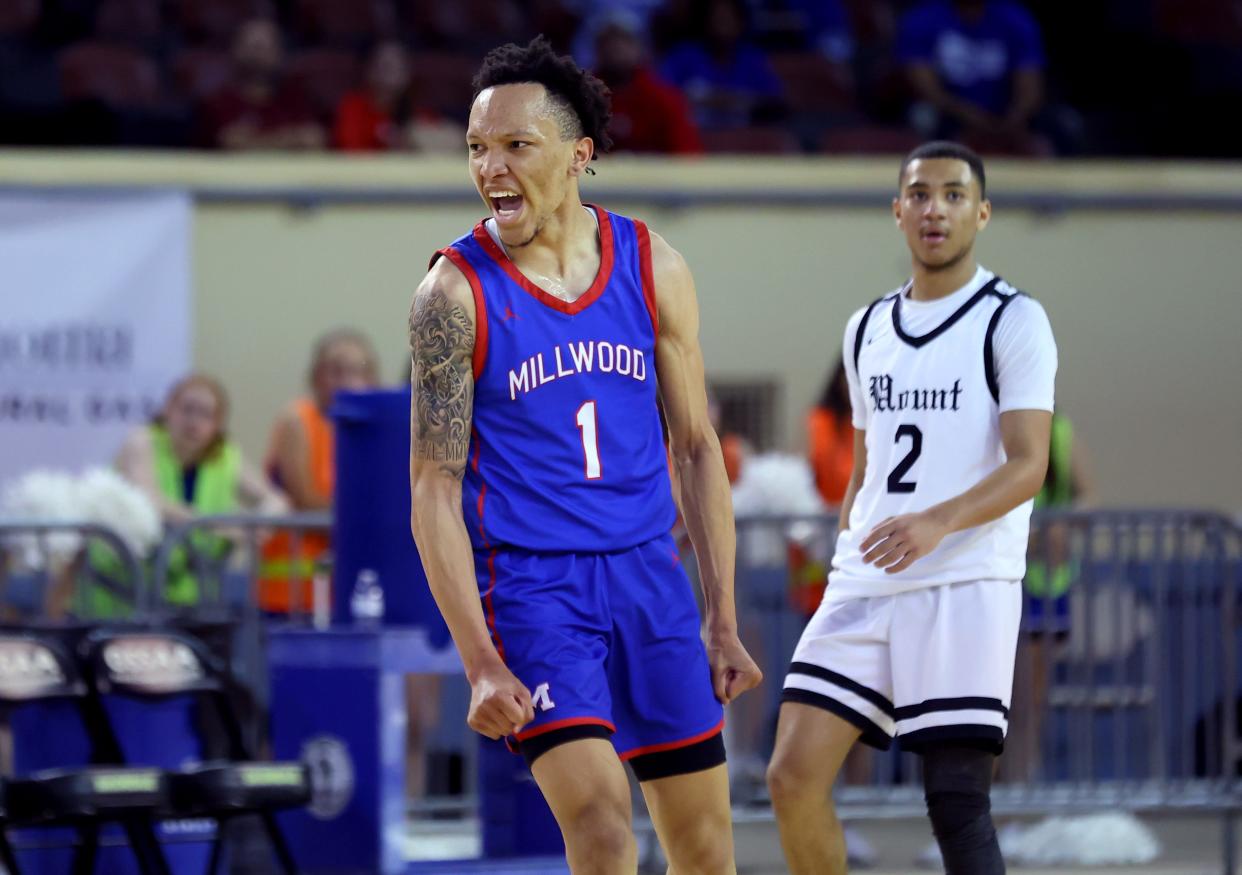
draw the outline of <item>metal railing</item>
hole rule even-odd
[[[203,516],[168,530],[155,555],[152,591],[156,604],[166,606],[178,604],[171,596],[170,587],[176,573],[189,573],[198,585],[197,598],[192,610],[232,609],[256,617],[260,606],[258,591],[262,574],[262,550],[264,542],[276,532],[288,532],[290,547],[284,559],[292,571],[287,574],[294,581],[303,578],[302,567],[315,559],[305,547],[308,537],[330,535],[332,520],[329,512],[305,512],[282,515],[235,514]],[[327,625],[330,609],[328,583],[329,565],[323,563],[309,575],[316,579],[309,602],[303,598],[303,586],[290,585],[289,619]]]
[[[1242,758],[1237,709],[1242,706],[1242,631],[1237,620],[1242,579],[1242,531],[1224,515],[1191,511],[1112,510],[1038,513],[1033,519],[1009,736],[993,792],[994,807],[1000,813],[1029,814],[1098,809],[1198,809],[1225,812],[1227,838],[1242,800]],[[762,769],[769,757],[783,679],[797,639],[816,604],[836,540],[836,518],[821,516],[739,519],[737,595],[742,637],[765,671],[765,687],[730,705],[730,755],[735,803],[767,814]],[[908,816],[923,811],[918,757],[895,750],[859,753],[835,791],[842,817]],[[1232,872],[1232,840],[1225,847],[1226,864]]]
[[[1242,631],[1238,615],[1242,581],[1242,529],[1224,516],[1197,511],[1042,512],[1033,518],[1009,737],[992,797],[999,813],[1034,814],[1105,808],[1199,810],[1225,812],[1227,827],[1242,802],[1242,745],[1237,712],[1242,705]],[[766,674],[764,687],[730,704],[727,734],[735,803],[746,817],[769,817],[762,775],[770,754],[783,679],[795,644],[816,604],[837,537],[834,516],[745,518],[738,521],[737,598],[742,637]],[[302,514],[286,517],[225,516],[205,518],[170,531],[151,561],[141,563],[109,529],[99,525],[0,523],[0,596],[15,578],[35,576],[50,593],[57,573],[52,557],[67,554],[57,537],[79,538],[75,572],[81,572],[90,543],[101,543],[115,554],[136,613],[161,612],[170,607],[167,590],[177,555],[199,583],[200,603],[188,609],[209,616],[229,611],[251,635],[262,636],[256,593],[264,536],[277,528],[297,532],[291,551],[296,565],[300,537],[328,530],[327,514]],[[895,749],[862,754],[836,789],[839,808],[845,818],[908,816],[923,811],[918,758]],[[464,723],[464,702],[455,690],[434,733],[461,752],[469,775],[475,749]],[[262,699],[261,637],[235,652],[240,671]],[[468,809],[475,799],[472,787],[460,797],[425,800],[415,810]],[[184,549],[205,535],[231,546],[216,553]],[[315,605],[296,604],[292,616],[306,623],[321,616]]]
[[[108,527],[96,523],[66,520],[53,522],[0,520],[0,604],[10,620],[55,620],[88,611],[91,591],[100,591],[129,614],[141,614],[149,606],[149,591],[141,563],[118,534]],[[106,555],[107,562],[91,560]]]

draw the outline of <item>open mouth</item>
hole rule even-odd
[[[525,199],[514,191],[499,191],[487,194],[496,219],[502,223],[508,223],[517,219],[522,211]]]
[[[947,233],[941,230],[935,229],[931,229],[921,232],[921,238],[926,242],[932,244],[938,244],[943,242],[947,237]]]

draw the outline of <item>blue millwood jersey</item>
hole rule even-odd
[[[475,390],[470,454],[463,484],[463,514],[475,549],[511,547],[534,551],[611,552],[630,548],[669,532],[676,518],[657,404],[655,347],[658,330],[649,236],[643,223],[591,206],[598,219],[601,254],[599,273],[589,289],[571,304],[554,297],[523,276],[482,223],[438,254],[449,258],[470,281],[476,306]]]

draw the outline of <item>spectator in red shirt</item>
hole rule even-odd
[[[674,154],[696,154],[703,152],[703,146],[687,100],[677,88],[659,78],[647,61],[646,49],[637,29],[638,19],[618,13],[609,17],[596,34],[596,73],[612,90],[612,118],[610,132],[614,140],[614,150]]]
[[[316,149],[324,146],[325,136],[312,111],[302,95],[282,82],[284,55],[280,31],[270,19],[256,18],[242,24],[235,35],[232,48],[233,79],[204,105],[201,120],[205,145],[225,149]]]
[[[337,109],[333,138],[334,146],[343,151],[383,151],[387,150],[460,151],[464,145],[464,132],[459,126],[443,121],[431,110],[417,106],[411,76],[410,57],[403,45],[396,41],[385,41],[376,45],[368,59],[366,87],[346,94]]]

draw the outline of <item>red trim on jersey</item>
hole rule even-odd
[[[488,557],[489,585],[483,597],[487,625],[495,643],[498,654],[504,663],[505,659],[504,646],[496,626],[494,606],[492,596],[496,585],[495,558],[497,553],[497,549],[492,549]]]
[[[487,493],[487,481],[479,476],[478,499],[476,506],[478,510],[478,535],[483,541],[483,546],[490,551],[493,543],[487,540],[487,529],[483,525],[483,500]],[[474,455],[469,462],[469,466],[478,475],[478,457],[483,454],[483,442],[479,439],[477,429],[472,426],[469,430],[469,438],[474,445]]]
[[[484,524],[485,504],[487,485],[480,476],[480,489],[476,505],[479,520],[478,524],[479,532],[485,548],[490,549],[491,545],[486,533]],[[476,429],[472,428],[471,435],[474,446],[474,453],[470,463],[473,471],[479,473],[479,465],[481,453],[481,441]]]
[[[569,718],[544,724],[530,730],[520,732],[515,736],[519,742],[562,728],[581,725],[600,725],[615,733],[616,729],[612,723],[601,718],[589,717],[580,717],[578,718]]]
[[[479,379],[486,361],[488,349],[488,321],[486,304],[480,279],[476,271],[464,255],[451,246],[436,252],[446,257],[460,270],[470,285],[475,305],[476,338],[474,346],[472,361],[473,378]]]
[[[490,548],[490,543],[487,538],[483,521],[485,509],[485,498],[487,485],[484,481],[481,485],[477,502],[477,510],[479,518],[479,532],[485,547]]]
[[[593,283],[579,298],[572,302],[566,302],[548,293],[529,280],[497,244],[488,232],[482,221],[478,223],[473,232],[474,237],[484,250],[506,273],[516,284],[546,306],[568,315],[574,315],[585,309],[601,296],[611,276],[614,258],[612,229],[608,213],[600,207],[587,204],[598,216],[601,254],[600,266]]]
[[[632,749],[619,754],[619,758],[624,762],[637,756],[661,752],[686,747],[704,741],[721,732],[725,723],[723,719],[713,728],[688,738]]]
[[[632,220],[636,230],[641,278],[644,298],[651,321],[655,338],[658,344],[659,330],[659,322],[652,259],[650,234],[646,224],[639,220]]]

